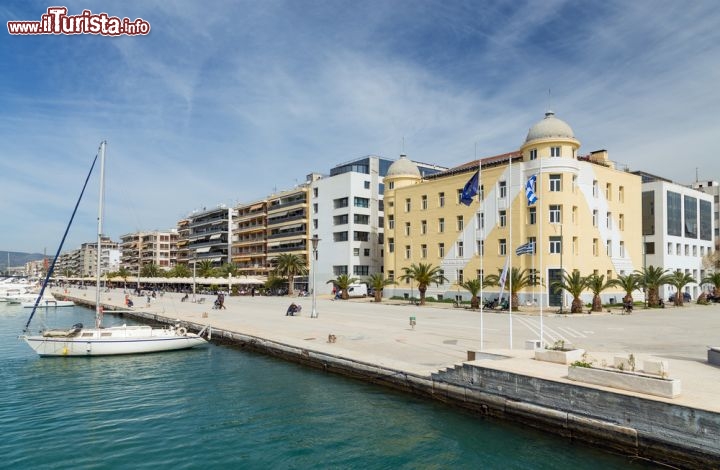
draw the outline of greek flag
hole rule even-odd
[[[531,254],[535,253],[534,252],[534,244],[533,242],[529,242],[520,246],[516,249],[516,255]]]
[[[473,200],[473,197],[478,194],[479,177],[479,173],[475,172],[469,181],[465,185],[462,191],[460,201],[463,204],[470,206]]]
[[[526,183],[525,188],[526,196],[528,201],[528,205],[533,205],[538,199],[534,192],[534,188],[536,181],[537,175],[532,175]]]
[[[499,281],[500,290],[500,294],[499,298],[502,299],[503,294],[506,281],[508,272],[510,257],[508,256],[504,265],[504,267],[500,276]]]

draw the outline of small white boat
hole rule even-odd
[[[40,301],[37,306],[39,308],[68,307],[71,307],[75,305],[74,302],[67,300],[58,300],[52,297],[43,297]],[[20,302],[23,308],[31,308],[35,307],[37,296],[36,294],[33,299],[27,300],[27,299]]]

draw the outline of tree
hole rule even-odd
[[[665,283],[670,285],[676,288],[676,293],[674,299],[674,306],[683,306],[683,294],[682,289],[688,284],[696,282],[694,278],[689,274],[680,271],[676,271],[667,275]]]
[[[461,284],[461,288],[462,287],[467,290],[471,293],[471,308],[475,309],[479,308],[479,301],[478,294],[481,288],[481,281],[478,279],[471,279]]]
[[[276,275],[288,277],[288,295],[293,295],[293,290],[294,276],[298,274],[303,275],[308,274],[308,269],[306,259],[298,255],[290,253],[283,253],[274,259]]]
[[[527,269],[512,268],[509,279],[506,279],[505,286],[508,287],[511,298],[511,305],[513,312],[518,310],[519,299],[518,292],[523,289],[532,286],[539,285],[539,280],[533,276],[531,271]],[[499,286],[500,284],[502,273],[502,269],[498,269],[498,275],[493,274],[486,276],[485,281],[486,285],[495,286]]]
[[[341,298],[346,301],[349,298],[348,289],[350,285],[358,281],[358,279],[349,277],[347,274],[340,274],[336,279],[327,281],[327,284],[333,283],[341,293]]]
[[[238,275],[239,269],[238,265],[234,263],[230,262],[232,263],[227,263],[222,265],[219,269],[219,270],[223,275],[223,277],[228,277],[226,276],[230,275],[234,277]]]
[[[281,287],[284,283],[284,279],[271,274],[265,282],[264,285],[265,288],[272,293]]]
[[[198,276],[206,278],[209,277],[214,277],[215,273],[215,268],[212,261],[208,260],[203,260],[198,263],[196,268],[196,272]]]
[[[432,283],[440,284],[447,281],[447,279],[442,273],[441,268],[432,266],[431,264],[420,263],[416,265],[414,263],[409,267],[404,267],[402,268],[404,272],[399,278],[401,280],[412,280],[418,283],[418,290],[420,294],[420,305],[425,305],[425,295],[428,285]]]
[[[633,302],[632,293],[642,287],[640,279],[637,274],[629,274],[627,275],[619,275],[618,278],[609,281],[613,287],[618,287],[622,289],[626,294],[623,298],[623,302]]]
[[[124,289],[126,289],[127,279],[131,274],[130,270],[127,268],[123,266],[117,271],[116,275],[122,278],[124,282]]]
[[[648,300],[648,306],[653,307],[659,306],[659,287],[667,283],[667,275],[668,271],[660,267],[651,266],[635,271],[635,274],[639,277],[641,286],[647,290]]]
[[[587,287],[593,294],[593,298],[591,311],[596,312],[602,312],[602,304],[600,294],[605,290],[614,286],[613,280],[605,280],[605,275],[600,275],[594,274],[587,277],[586,281]]]
[[[143,277],[160,277],[162,276],[160,268],[154,263],[149,263],[142,267],[140,275]]]
[[[714,272],[716,273],[709,274],[704,277],[701,281],[701,284],[712,284],[716,292],[720,291],[720,272]]]
[[[382,298],[382,293],[385,286],[397,283],[391,279],[385,279],[383,273],[375,273],[370,275],[368,279],[368,283],[374,292],[374,302],[381,302]]]
[[[192,271],[187,264],[179,264],[171,269],[170,274],[171,277],[192,277]]]
[[[573,300],[571,306],[571,313],[581,313],[583,305],[580,296],[587,287],[587,278],[581,276],[578,271],[574,271],[570,274],[563,272],[561,280],[553,283],[551,287],[556,293],[560,291],[565,290],[573,296]]]

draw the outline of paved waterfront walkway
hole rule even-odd
[[[387,301],[376,303],[369,299],[334,301],[325,296],[317,299],[318,318],[310,318],[312,299],[283,297],[225,297],[225,310],[213,310],[214,296],[198,295],[205,303],[181,302],[181,294],[167,293],[146,304],[145,297],[132,296],[134,309],[245,334],[424,376],[467,360],[467,350],[480,351],[480,312],[443,305],[429,304],[423,307]],[[720,412],[720,367],[707,364],[707,346],[720,346],[720,305],[701,306],[689,304],[683,308],[637,309],[632,315],[602,314],[561,315],[545,312],[543,319],[544,340],[548,345],[559,339],[586,350],[590,359],[613,361],[613,356],[633,353],[639,364],[649,356],[669,361],[669,377],[681,379],[682,395],[674,400],[637,394],[646,398]],[[512,313],[513,344],[510,350],[510,317],[508,313],[485,312],[483,316],[483,351],[506,355],[511,359],[476,361],[483,366],[567,383],[567,366],[534,360],[532,351],[524,349],[526,340],[539,338],[540,317],[537,311]],[[124,294],[121,288],[101,294],[101,302],[124,310]],[[94,302],[95,288],[52,292]],[[284,315],[291,301],[302,306],[301,316]],[[417,319],[413,329],[408,322],[411,315]],[[330,333],[338,339],[334,344],[327,341]],[[604,388],[619,393],[634,394],[620,390]]]

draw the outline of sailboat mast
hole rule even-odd
[[[100,300],[100,287],[101,271],[102,251],[101,249],[103,225],[104,187],[105,153],[106,141],[101,141],[99,152],[100,154],[100,178],[99,193],[98,216],[97,243],[96,283],[96,328],[100,328],[102,319]]]

